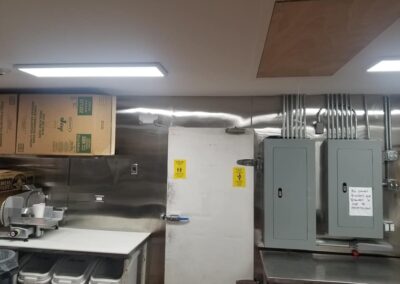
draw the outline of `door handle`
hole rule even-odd
[[[347,183],[344,182],[342,185],[342,191],[345,193],[347,193],[348,189]]]
[[[180,224],[184,223],[188,223],[190,220],[190,218],[186,216],[182,216],[177,214],[168,214],[168,215],[164,213],[164,214],[161,215],[161,219],[164,220],[169,223],[180,223]]]
[[[278,197],[281,198],[282,198],[283,194],[283,192],[282,188],[278,188]]]

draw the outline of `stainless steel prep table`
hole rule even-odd
[[[113,231],[80,229],[62,227],[57,230],[52,230],[48,231],[40,238],[32,238],[27,241],[17,240],[0,239],[0,248],[8,248],[22,251],[43,252],[51,252],[59,254],[91,254],[105,256],[120,257],[124,259],[124,273],[121,280],[123,284],[138,283],[143,284],[146,280],[146,268],[147,240],[151,233]],[[140,264],[136,261],[140,256]]]
[[[271,251],[263,250],[260,253],[264,270],[264,275],[267,283],[328,283],[332,284],[337,283],[378,284],[396,284],[400,283],[400,258],[394,258],[366,256],[361,256],[356,258],[349,255],[339,255],[315,253],[297,252]]]

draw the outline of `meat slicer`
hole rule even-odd
[[[26,241],[31,237],[40,237],[44,235],[45,230],[58,229],[59,224],[63,219],[66,208],[55,208],[51,206],[45,206],[44,211],[43,218],[39,218],[35,217],[32,208],[34,204],[45,203],[46,198],[41,189],[30,185],[24,187],[25,192],[9,197],[3,202],[0,208],[0,223],[8,230],[0,232],[0,238],[14,239],[18,239]]]

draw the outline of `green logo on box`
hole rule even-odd
[[[78,105],[77,112],[78,110],[78,115],[88,115],[88,116],[92,115],[93,100],[92,97],[78,97]]]
[[[77,134],[76,139],[76,152],[79,153],[91,153],[91,134]]]

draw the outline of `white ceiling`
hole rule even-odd
[[[117,95],[263,95],[295,92],[310,93],[345,92],[354,93],[400,93],[400,73],[386,74],[367,74],[365,69],[383,57],[400,57],[400,19],[332,77],[256,79],[256,75],[274,0],[77,0],[0,0],[0,67],[11,67],[15,64],[54,63],[100,63],[161,62],[169,73],[166,78],[76,79],[40,79],[14,71],[10,74],[0,77],[0,89],[91,88]]]

